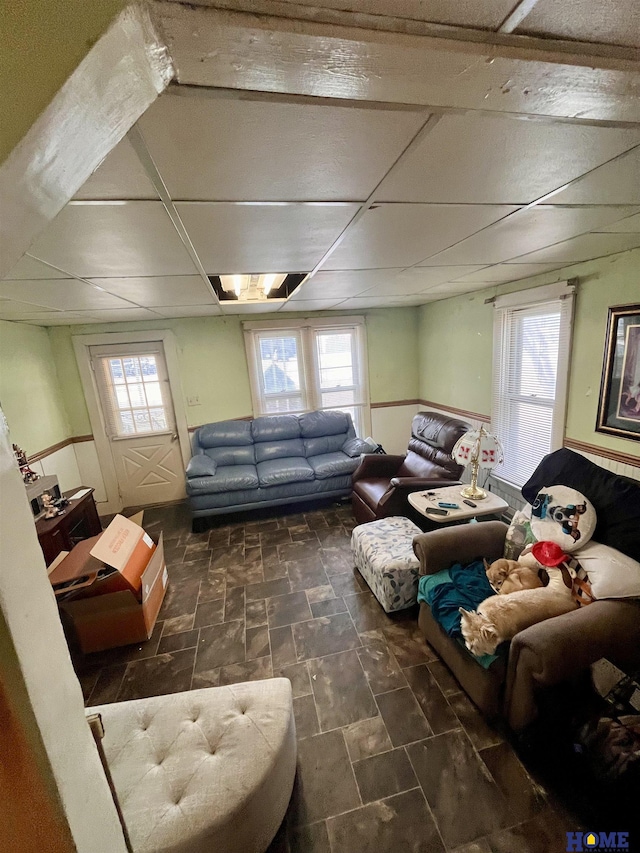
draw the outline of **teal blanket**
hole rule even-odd
[[[475,610],[480,603],[495,593],[487,579],[483,562],[479,560],[465,566],[457,563],[449,569],[435,574],[421,577],[418,586],[418,602],[426,602],[430,607],[434,617],[449,636],[456,639],[464,646],[460,628],[461,617],[459,607],[469,610]],[[493,661],[497,659],[497,655],[473,656],[484,668],[488,668]]]

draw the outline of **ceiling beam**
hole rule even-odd
[[[501,33],[512,33],[528,15],[538,3],[538,0],[519,0],[508,16],[504,20],[497,31]]]

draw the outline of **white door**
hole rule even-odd
[[[162,342],[140,343],[90,347],[91,360],[123,505],[127,507],[168,502],[184,497],[184,466],[176,428],[175,416]]]

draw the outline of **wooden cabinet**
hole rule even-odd
[[[94,490],[90,489],[84,496],[71,502],[64,510],[63,514],[51,519],[40,518],[36,523],[38,538],[45,558],[46,566],[50,565],[61,551],[70,551],[79,541],[99,534],[102,530],[93,495]],[[85,487],[80,487],[64,492],[64,497],[68,498]]]

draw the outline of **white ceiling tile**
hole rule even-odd
[[[602,43],[640,47],[640,6],[636,0],[617,0],[606,2],[599,0],[565,0],[560,3],[555,0],[539,0],[517,29],[518,33]]]
[[[305,272],[311,270],[334,241],[357,210],[356,205],[314,205],[300,204],[267,205],[180,203],[176,206],[203,265],[208,274],[264,273],[269,272]]]
[[[558,262],[565,263],[575,263],[626,251],[633,248],[640,246],[640,234],[608,233],[590,233],[568,240],[521,257],[517,262],[530,263]]]
[[[76,199],[157,199],[158,195],[151,181],[148,177],[130,142],[125,136],[121,141],[107,156],[97,168],[74,197]]]
[[[402,271],[402,267],[397,269],[365,270],[321,270],[311,279],[300,286],[291,297],[291,301],[328,298],[335,297],[345,298],[364,293],[376,285],[386,282]]]
[[[486,284],[495,283],[503,283],[534,276],[558,268],[555,262],[535,264],[519,264],[515,263],[509,264],[500,264],[493,266],[487,267],[455,279],[456,282],[473,283],[482,283]]]
[[[195,268],[162,203],[153,201],[133,201],[120,204],[68,205],[63,209],[31,247],[30,252],[38,258],[84,278],[103,277],[151,276],[194,274]]]
[[[610,225],[599,228],[598,230],[602,232],[621,233],[640,233],[640,212],[629,217],[623,219]]]
[[[15,267],[4,278],[8,280],[21,280],[26,279],[30,280],[45,279],[68,278],[69,274],[58,270],[26,255],[24,255]]]
[[[530,122],[501,117],[468,114],[444,116],[423,141],[395,166],[376,194],[377,200],[389,201],[445,202],[511,204],[526,204],[562,186],[577,177],[640,143],[640,130],[613,129],[548,122]]]
[[[143,320],[157,320],[160,316],[154,311],[139,307],[131,307],[127,308],[122,308],[102,310],[95,310],[79,312],[73,312],[78,316],[84,316],[87,323],[92,322],[102,323],[109,322],[134,321]]]
[[[18,281],[6,281],[0,282],[0,296],[47,308],[70,311],[108,308],[131,307],[127,302],[109,293],[101,291],[84,282],[74,279],[54,279],[56,280]]]
[[[290,300],[282,306],[281,311],[308,311],[329,310],[343,304],[345,298],[339,297],[327,299],[292,301]]]
[[[217,304],[211,287],[207,285],[199,275],[193,276],[176,276],[121,278],[97,278],[91,279],[94,283],[113,294],[146,307],[167,306],[177,306]]]
[[[598,168],[553,197],[552,201],[556,204],[640,204],[640,146],[613,161]]]
[[[255,303],[241,302],[234,300],[232,301],[222,302],[220,306],[223,314],[227,315],[238,314],[256,314],[275,313],[283,308],[284,302],[280,300],[274,300],[270,303]]]
[[[388,166],[402,151],[427,117],[426,112],[346,106],[281,103],[271,101],[213,97],[205,93],[182,95],[162,94],[140,121],[147,145],[173,199],[188,200],[364,200],[383,177]]]
[[[195,305],[155,307],[154,311],[161,316],[169,318],[185,318],[207,316],[217,316],[222,313],[220,307],[216,304],[208,305]]]
[[[35,325],[46,326],[51,326],[92,323],[96,322],[93,315],[86,312],[74,312],[71,311],[67,312],[35,313],[28,318],[19,322],[31,323]]]
[[[51,314],[56,313],[54,309],[43,309],[32,304],[3,298],[0,298],[0,318],[8,320],[15,319],[20,319],[26,317],[30,317],[36,314],[46,313]]]
[[[386,307],[398,307],[404,304],[407,297],[400,295],[395,297],[389,296],[365,296],[353,297],[339,303],[340,310],[357,310],[365,308]]]
[[[463,265],[465,266],[417,267],[406,270],[392,281],[375,287],[363,295],[371,295],[418,294],[428,290],[442,283],[454,280],[465,274],[478,269],[475,265]]]
[[[432,261],[454,264],[495,264],[518,257],[615,221],[633,209],[607,207],[595,208],[588,207],[560,208],[539,206],[515,214],[434,257]],[[544,257],[541,262],[555,259]]]
[[[368,211],[348,232],[344,240],[324,265],[323,269],[354,269],[407,267],[422,261],[511,212],[514,207],[500,206],[390,204],[376,206]],[[465,263],[452,260],[452,264]]]
[[[514,0],[483,0],[482,4],[474,0],[430,0],[426,3],[422,0],[296,0],[296,4],[365,14],[382,15],[426,22],[489,29],[497,28],[513,8]]]

